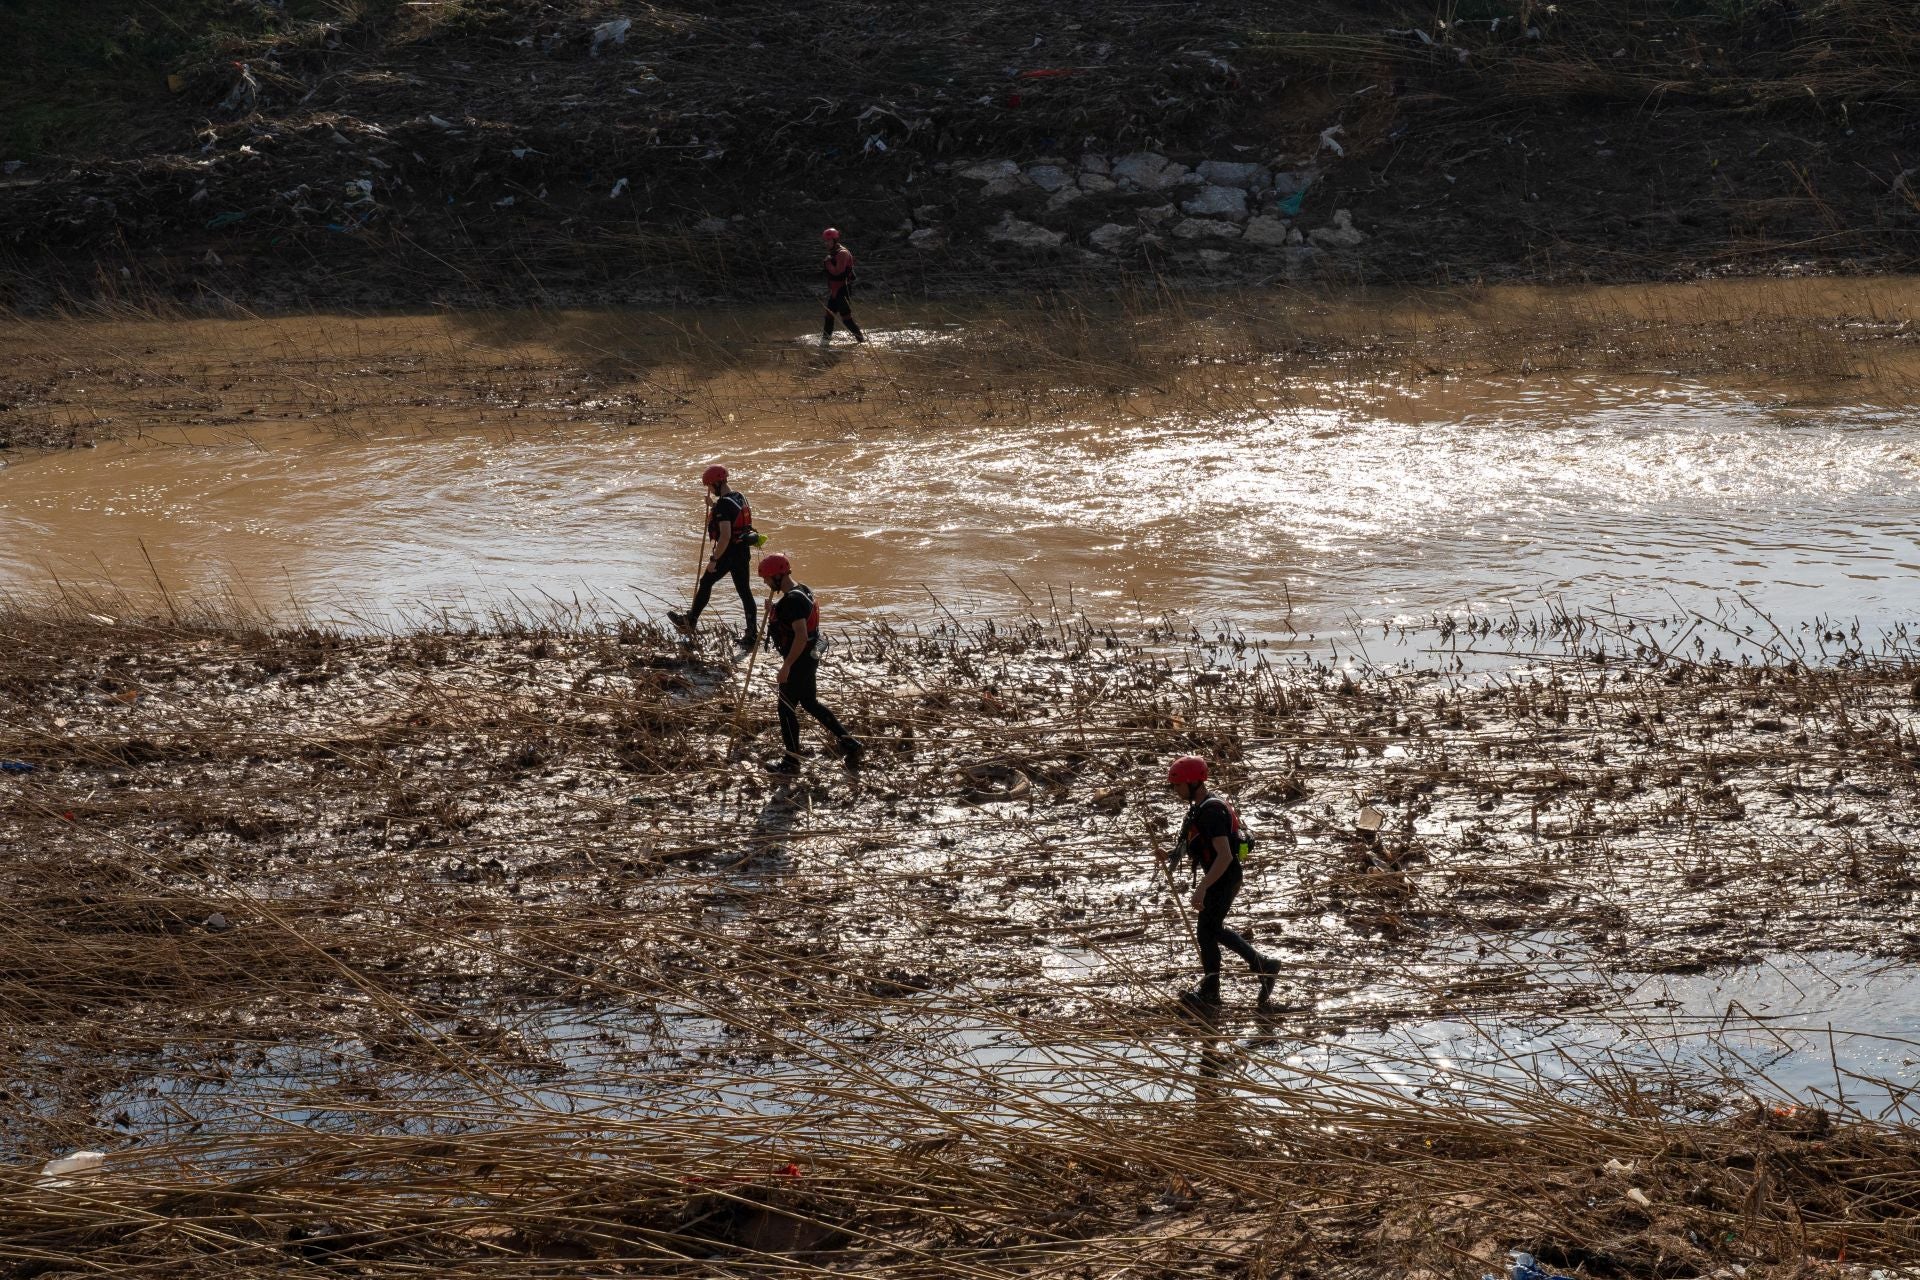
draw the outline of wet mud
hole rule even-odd
[[[1199,1256],[1224,1275],[1479,1274],[1516,1247],[1589,1275],[1796,1275],[1912,1257],[1909,1026],[1866,1015],[1915,954],[1919,661],[1897,636],[1879,645],[1836,631],[1808,652],[1779,637],[1718,657],[1685,625],[1562,615],[1432,632],[1423,671],[1328,665],[1221,633],[1118,630],[1069,615],[838,634],[822,693],[871,747],[858,773],[821,751],[789,782],[761,770],[777,743],[767,676],[710,634],[686,648],[637,617],[567,615],[383,635],[205,620],[8,615],[0,687],[6,918],[0,1256],[21,1275],[104,1265],[270,1271],[301,1261],[474,1276],[504,1265],[576,1274],[1091,1275],[1177,1272]],[[1259,836],[1237,917],[1284,968],[1270,1009],[1232,969],[1221,1015],[1195,1021],[1169,1001],[1195,967],[1177,903],[1155,864],[1178,808],[1159,783],[1166,758],[1202,751]],[[75,1147],[109,1152],[102,1169],[64,1181],[36,1170]]]

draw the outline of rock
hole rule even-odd
[[[1059,246],[1064,240],[1064,234],[1014,217],[1011,213],[1007,213],[999,224],[989,228],[985,234],[991,241],[1029,248],[1051,248]]]
[[[1183,201],[1181,207],[1187,214],[1198,217],[1225,217],[1238,221],[1247,218],[1247,193],[1243,188],[1213,185],[1202,186],[1195,195]]]
[[[1310,186],[1316,175],[1313,169],[1290,171],[1279,171],[1274,174],[1272,184],[1274,192],[1282,198],[1304,191]]]
[[[1083,175],[1090,174],[1105,176],[1109,175],[1112,167],[1106,157],[1090,153],[1082,154],[1079,164]]]
[[[966,179],[983,182],[1006,179],[1016,177],[1020,172],[1019,165],[1015,161],[1002,159],[979,162],[961,170],[959,176]]]
[[[1291,228],[1285,220],[1272,215],[1263,215],[1247,221],[1244,230],[1244,239],[1249,243],[1265,246],[1281,246],[1287,243]]]
[[[1287,244],[1291,246],[1305,245],[1305,239],[1299,228],[1293,228],[1289,230],[1287,237]]]
[[[1034,186],[1045,192],[1052,193],[1057,192],[1072,185],[1073,177],[1062,166],[1051,164],[1036,164],[1028,167],[1025,171],[1026,180]]]
[[[1171,231],[1177,239],[1194,240],[1208,238],[1233,238],[1240,235],[1240,227],[1229,221],[1199,218],[1186,218],[1177,223]]]
[[[923,224],[937,222],[941,216],[941,209],[937,205],[927,204],[916,207],[913,211],[913,216],[916,221]]]
[[[1197,255],[1202,264],[1210,268],[1219,268],[1224,266],[1231,260],[1232,255],[1226,251],[1217,249],[1205,249],[1198,251]]]
[[[719,217],[707,217],[695,224],[695,231],[704,234],[721,234],[730,230],[730,225],[727,220]]]
[[[1315,245],[1324,248],[1348,248],[1356,246],[1365,239],[1365,235],[1353,226],[1350,212],[1345,209],[1335,209],[1332,215],[1332,225],[1313,230],[1307,238]]]
[[[1074,202],[1082,198],[1082,193],[1077,187],[1067,186],[1055,192],[1046,203],[1046,209],[1051,212],[1057,212]]]
[[[982,198],[1001,198],[1017,194],[1028,189],[1024,177],[1017,174],[1011,177],[995,179],[986,183],[981,189]]]
[[[908,242],[911,247],[921,250],[931,250],[945,247],[946,235],[943,229],[935,227],[922,227],[912,232],[908,237]]]
[[[1086,194],[1102,194],[1115,190],[1117,185],[1111,178],[1103,174],[1084,171],[1080,176],[1078,182],[1079,189]]]
[[[1250,190],[1267,186],[1271,180],[1271,172],[1264,164],[1250,162],[1208,160],[1196,166],[1196,173],[1209,184]]]
[[[1191,171],[1158,153],[1142,152],[1125,156],[1112,163],[1111,176],[1122,185],[1150,191],[1162,190],[1178,183],[1191,175]]]
[[[1117,253],[1136,244],[1142,233],[1139,227],[1107,222],[1093,231],[1088,238],[1093,247],[1109,253]]]
[[[1163,205],[1141,210],[1140,215],[1149,225],[1161,226],[1173,220],[1177,212],[1175,206],[1170,203]]]

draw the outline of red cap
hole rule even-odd
[[[831,244],[839,240],[840,234],[836,228],[828,227],[821,232],[823,242]]]
[[[790,572],[791,566],[787,557],[780,553],[773,553],[761,558],[758,567],[759,576],[770,582]]]
[[[1209,775],[1208,766],[1202,758],[1192,755],[1184,755],[1173,761],[1168,770],[1168,782],[1174,784],[1194,784],[1206,781]]]
[[[701,478],[703,484],[710,486],[727,480],[729,475],[727,468],[718,464],[709,465],[703,472]]]

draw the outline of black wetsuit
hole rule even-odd
[[[1207,890],[1195,927],[1205,979],[1216,984],[1221,970],[1223,946],[1243,958],[1256,973],[1262,971],[1267,959],[1237,933],[1225,926],[1225,918],[1244,881],[1238,857],[1228,853],[1229,865]],[[1219,855],[1214,842],[1216,837],[1225,836],[1230,850],[1236,846],[1236,818],[1228,804],[1218,796],[1210,796],[1190,808],[1184,820],[1175,858],[1182,850],[1204,877]]]
[[[769,610],[768,637],[775,652],[783,662],[793,643],[796,626],[806,625],[809,633],[805,650],[793,663],[785,681],[780,683],[778,712],[783,743],[789,755],[798,755],[800,746],[799,708],[806,710],[840,741],[847,738],[847,732],[832,711],[820,703],[817,692],[818,611],[810,589],[797,583],[790,587]]]
[[[752,636],[757,628],[757,608],[750,582],[750,547],[741,530],[733,528],[731,541],[712,568],[702,575],[687,620],[688,627],[695,626],[709,602],[714,585],[723,577],[731,576],[742,603],[745,616],[745,635]],[[730,492],[715,500],[709,517],[708,536],[717,543],[723,529],[729,529],[746,508],[746,497],[736,492]]]

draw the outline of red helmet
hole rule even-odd
[[[707,467],[702,474],[702,483],[709,486],[728,480],[729,473],[726,467],[718,464],[714,464]]]
[[[840,234],[836,228],[828,227],[821,232],[823,242],[830,244],[837,242],[840,238]]]
[[[1173,761],[1168,770],[1168,781],[1172,784],[1195,784],[1205,782],[1209,775],[1208,766],[1202,758],[1192,755],[1184,755]]]
[[[773,553],[763,557],[759,563],[758,570],[759,576],[770,582],[790,572],[791,566],[787,557],[780,553]]]

